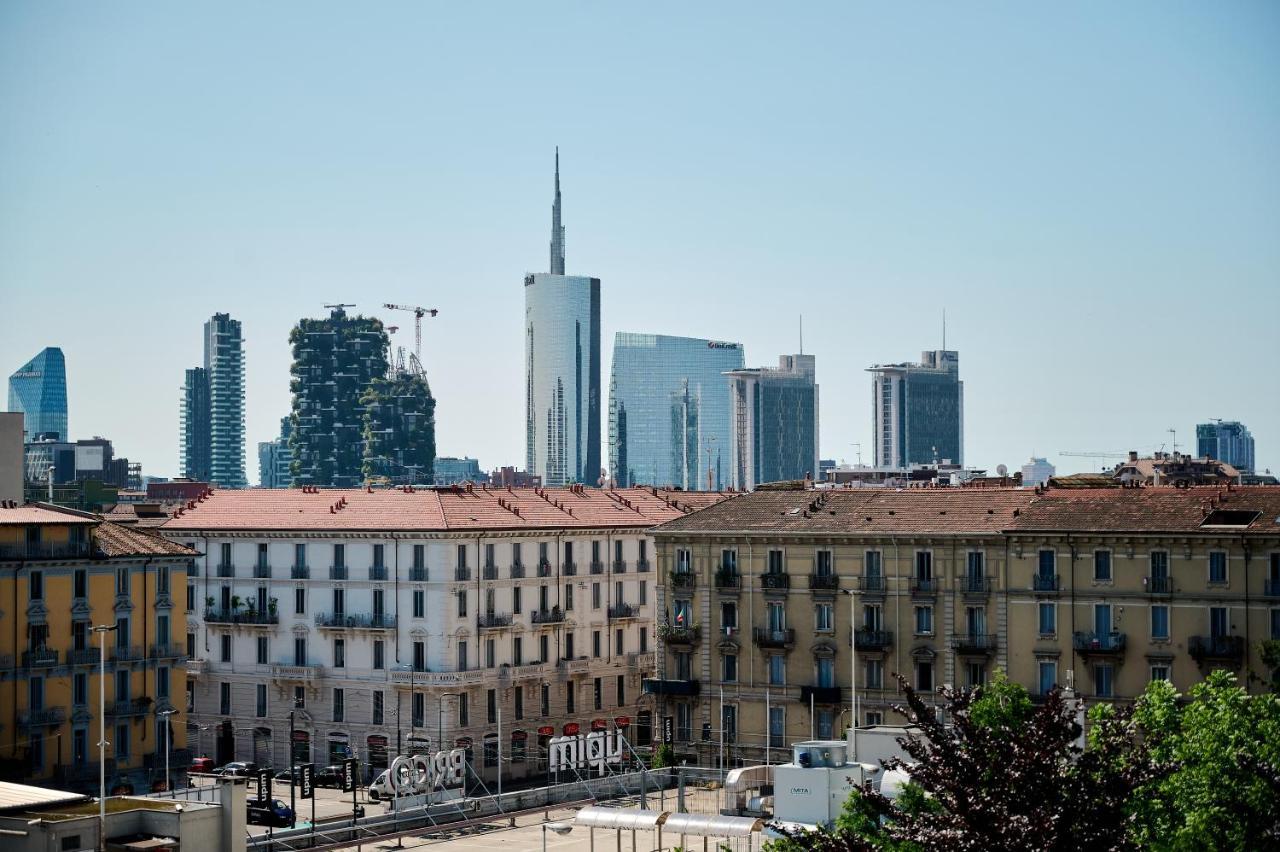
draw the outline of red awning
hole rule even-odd
[[[564,725],[563,730],[564,735],[570,736],[577,735],[580,730],[580,725],[575,722],[571,722]]]
[[[614,721],[616,726],[620,728],[627,728],[631,723],[630,717],[624,715],[622,716],[616,717]]]
[[[591,731],[602,731],[607,730],[608,724],[605,719],[595,719],[591,721]]]

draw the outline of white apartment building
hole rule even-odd
[[[162,533],[203,553],[187,582],[189,747],[217,761],[248,760],[284,768],[292,740],[297,761],[323,765],[356,755],[375,772],[396,755],[463,746],[472,750],[471,765],[487,783],[496,777],[500,737],[505,779],[535,776],[546,769],[545,743],[552,735],[622,727],[632,743],[649,742],[653,719],[641,705],[641,679],[654,671],[656,584],[650,527],[720,499],[720,495],[633,489],[491,489],[468,486],[439,489],[217,491],[190,503],[164,525]]]

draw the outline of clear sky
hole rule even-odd
[[[1058,452],[1158,449],[1173,427],[1186,447],[1198,419],[1242,419],[1257,438],[1259,466],[1280,467],[1280,4],[1269,2],[726,4],[4,2],[0,7],[0,372],[6,376],[47,344],[66,351],[72,435],[105,435],[149,474],[177,474],[181,373],[201,360],[201,323],[217,310],[242,319],[246,338],[248,475],[257,482],[256,442],[272,438],[289,406],[287,331],[328,302],[348,302],[404,326],[397,341],[412,346],[412,318],[378,311],[384,301],[440,308],[426,328],[425,360],[436,397],[439,454],[478,456],[485,467],[523,462],[522,274],[547,269],[554,145],[561,147],[569,273],[601,277],[605,353],[618,329],[741,340],[748,365],[769,365],[798,346],[798,317],[804,313],[804,349],[817,355],[823,457],[870,460],[870,364],[907,360],[940,345],[943,307],[966,387],[966,461],[987,467],[1045,454],[1065,472],[1093,466]]]

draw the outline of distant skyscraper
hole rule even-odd
[[[259,485],[264,488],[287,488],[292,486],[292,476],[290,469],[292,454],[289,444],[289,437],[292,431],[292,422],[290,416],[281,418],[281,434],[276,440],[258,443],[259,467]]]
[[[365,433],[365,406],[360,400],[375,380],[387,377],[389,340],[380,319],[348,315],[338,306],[327,319],[303,319],[289,334],[293,350],[293,432],[290,438],[293,485],[352,487],[364,483]]]
[[[1023,486],[1045,485],[1055,474],[1055,467],[1044,458],[1032,457],[1028,463],[1023,465],[1021,469],[1022,477]]]
[[[244,386],[243,344],[240,321],[231,319],[227,313],[217,313],[206,323],[204,329],[204,357],[209,383],[210,429],[210,479],[223,488],[242,488],[247,486],[245,465]]]
[[[181,466],[182,476],[196,481],[207,482],[211,480],[211,433],[208,372],[203,366],[186,370],[181,407]]]
[[[1197,456],[1210,458],[1227,463],[1243,473],[1253,473],[1255,466],[1255,450],[1254,439],[1249,431],[1242,423],[1235,421],[1215,421],[1208,423],[1198,424],[1196,428],[1197,442]]]
[[[729,461],[732,451],[730,388],[724,374],[744,367],[743,345],[704,339],[618,332],[615,337],[610,383],[608,444],[610,474],[618,487],[634,485],[676,486],[688,490],[707,489],[709,463],[713,489],[727,485],[732,477]]]
[[[920,364],[907,363],[876,366],[867,370],[873,373],[873,414],[874,462],[877,467],[907,467],[913,464],[931,464],[945,459],[963,465],[963,384],[958,375],[958,352],[949,350],[923,352]]]
[[[42,435],[56,435],[55,440],[64,441],[69,440],[65,360],[61,348],[50,347],[43,350],[9,377],[8,411],[24,413],[26,440],[31,441]]]
[[[551,273],[525,276],[526,429],[526,460],[528,471],[541,477],[545,487],[577,482],[595,485],[600,477],[600,410],[601,402],[600,279],[565,275],[564,245],[557,148],[554,201],[552,214]]]
[[[756,368],[727,371],[731,395],[733,487],[742,490],[750,490],[763,483],[819,476],[818,425],[819,399],[814,355],[780,355],[778,368]]]

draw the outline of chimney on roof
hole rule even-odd
[[[1138,461],[1138,453],[1134,450],[1130,450],[1128,453],[1128,459],[1130,463]]]

